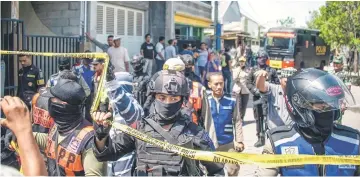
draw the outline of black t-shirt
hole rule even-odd
[[[223,54],[225,55],[226,66],[221,68],[223,69],[221,70],[224,70],[229,71],[230,69],[229,70],[229,65],[228,64],[231,59],[231,56],[227,53]]]
[[[152,43],[148,43],[144,42],[141,46],[141,50],[143,50],[144,58],[153,59],[154,59],[154,57],[153,53],[155,48],[153,44]]]

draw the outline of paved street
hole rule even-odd
[[[252,105],[252,101],[253,100],[249,100],[248,107],[246,113],[244,125],[243,129],[244,129],[245,148],[244,153],[255,153],[260,154],[262,151],[262,146],[261,148],[257,148],[253,146],[256,141],[257,141],[256,134],[255,120],[253,117]],[[355,113],[352,111],[347,111],[344,116],[343,120],[343,124],[359,130],[360,132],[360,113]],[[242,165],[240,171],[239,176],[252,176],[257,167],[256,165]],[[353,94],[357,104],[360,104],[360,87],[352,86],[351,90]],[[252,95],[250,98],[251,99]]]

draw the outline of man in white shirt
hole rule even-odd
[[[156,63],[156,71],[158,71],[162,70],[163,65],[165,61],[165,51],[164,47],[165,37],[161,36],[160,38],[159,36],[159,42],[157,43],[155,49],[156,47],[156,61],[155,59]]]
[[[121,38],[119,37],[114,37],[114,46],[110,47],[107,52],[110,57],[110,60],[114,67],[114,72],[129,72],[129,57],[127,49],[121,46],[120,47],[121,42]]]

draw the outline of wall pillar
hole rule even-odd
[[[166,13],[165,20],[165,36],[166,40],[173,39],[175,38],[175,30],[174,13],[175,15],[174,6],[174,2],[172,1],[167,1],[166,4],[166,10],[165,15]]]

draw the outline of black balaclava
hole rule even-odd
[[[74,105],[57,103],[53,102],[49,98],[48,106],[48,110],[51,117],[54,118],[54,121],[60,134],[63,134],[68,132],[72,130],[78,126],[81,122],[83,119],[82,111],[84,106],[82,105]]]
[[[336,118],[340,116],[340,111],[330,111],[321,113],[315,112],[317,111],[312,111],[313,114],[315,118],[315,123],[313,126],[305,128],[303,127],[299,127],[300,132],[301,132],[306,139],[312,143],[321,143],[323,142],[331,135],[333,127],[333,123]]]
[[[154,103],[154,108],[157,115],[159,115],[154,118],[158,119],[156,121],[163,125],[174,123],[177,119],[178,116],[177,116],[180,111],[181,107],[182,107],[183,99],[175,103],[167,104],[155,99],[153,105]]]

